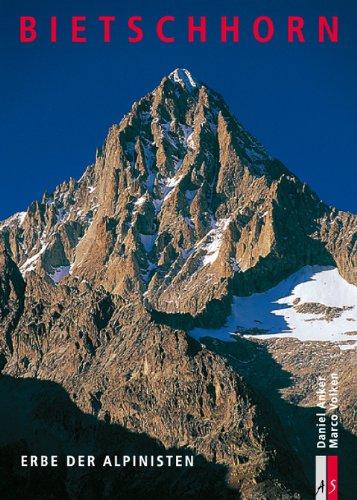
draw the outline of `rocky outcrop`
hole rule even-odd
[[[25,275],[32,270],[55,282],[69,274],[84,279],[116,295],[143,298],[147,309],[167,314],[186,314],[197,317],[207,312],[208,305],[229,296],[230,292],[249,293],[265,288],[306,264],[335,264],[348,281],[356,283],[354,264],[356,256],[356,216],[340,213],[322,203],[313,192],[278,161],[271,158],[262,146],[232,116],[221,96],[191,77],[187,80],[185,70],[177,70],[162,80],[156,89],[135,103],[120,124],[111,128],[103,146],[97,151],[95,163],[89,167],[79,181],[71,180],[62,184],[51,194],[32,204],[26,213],[17,215],[2,223],[0,233],[9,253]]]
[[[82,412],[93,415],[101,421],[118,425],[137,435],[145,433],[168,449],[189,449],[209,462],[218,464],[226,469],[226,480],[230,487],[250,497],[255,491],[263,493],[271,490],[281,494],[291,494],[295,491],[305,491],[304,478],[292,459],[278,421],[268,406],[263,410],[244,380],[222,359],[181,331],[154,324],[147,313],[139,303],[130,305],[124,300],[113,297],[104,290],[94,290],[90,285],[83,283],[54,287],[33,273],[29,275],[24,311],[13,337],[13,355],[8,357],[2,373],[21,379],[26,378],[56,382],[64,388],[73,402]],[[295,475],[302,482],[286,480],[292,467],[297,467]],[[48,421],[54,418],[51,407],[43,406]],[[56,446],[50,432],[46,438],[50,446]],[[130,440],[121,443],[124,449],[129,446]],[[96,453],[106,453],[104,444]],[[32,440],[30,445],[40,449]],[[32,418],[37,422],[36,411]]]
[[[248,294],[266,289],[306,264],[335,264],[348,282],[356,283],[356,217],[328,207],[304,184],[269,154],[233,117],[221,96],[193,78],[186,70],[176,70],[162,80],[157,88],[135,103],[120,123],[111,127],[103,146],[97,150],[95,161],[78,180],[70,179],[22,212],[0,223],[0,366],[5,377],[4,392],[13,386],[22,387],[22,380],[35,379],[34,391],[48,391],[63,402],[59,405],[31,404],[30,417],[44,430],[46,422],[57,422],[61,443],[48,433],[45,438],[53,447],[71,448],[79,427],[86,436],[95,424],[101,437],[93,446],[103,454],[112,435],[121,436],[124,451],[134,441],[149,449],[188,449],[204,461],[193,493],[197,498],[207,498],[207,477],[217,472],[215,494],[222,485],[222,499],[238,491],[242,498],[291,498],[295,492],[309,499],[305,477],[276,409],[267,401],[258,383],[212,341],[204,345],[188,337],[184,330],[196,323],[219,326],[228,314],[232,294]],[[100,491],[98,498],[109,498],[95,477],[84,479],[81,475],[71,478],[60,476],[64,497],[80,498],[79,491]],[[175,493],[176,475],[167,475],[167,484],[154,475],[139,476],[135,484],[145,481],[170,498],[183,497],[193,478],[188,473]],[[27,426],[10,443],[2,442],[2,453],[12,457],[19,447],[42,452],[33,442],[22,443],[29,431]],[[141,487],[130,488],[123,475],[123,490],[108,476],[112,494],[143,494]],[[55,415],[62,403],[70,415],[68,426]],[[68,394],[57,394],[56,383]],[[11,471],[14,482],[18,481],[17,472]],[[88,421],[81,413],[93,416]]]
[[[355,284],[357,283],[357,270],[356,265],[357,243],[357,219],[355,215],[350,213],[339,211],[332,209],[321,220],[319,226],[319,236],[332,256],[338,268],[341,275],[349,282]]]
[[[16,265],[9,256],[5,247],[0,244],[0,333],[0,350],[2,353],[13,354],[13,346],[12,335],[18,325],[24,306],[25,283],[19,270]]]
[[[267,398],[282,422],[291,447],[296,451],[310,484],[314,485],[315,477],[314,463],[316,452],[316,413],[322,411],[317,405],[316,390],[319,377],[323,378],[329,386],[332,374],[337,377],[339,407],[336,413],[339,420],[339,440],[338,452],[341,460],[345,461],[345,466],[340,468],[339,483],[339,494],[344,498],[352,500],[356,494],[356,483],[354,479],[354,460],[346,460],[346,457],[355,457],[357,440],[354,413],[354,403],[356,399],[356,389],[353,378],[356,353],[352,350],[341,351],[338,345],[330,342],[302,342],[296,339],[277,338],[273,339],[252,339],[236,338],[236,342],[223,342],[208,337],[204,339],[206,346],[225,358],[243,377],[248,384],[263,398]],[[314,498],[314,492],[302,494],[302,498]],[[327,408],[327,425],[329,426],[328,416],[331,410]]]

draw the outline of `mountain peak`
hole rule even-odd
[[[169,79],[179,84],[186,90],[191,91],[198,86],[198,82],[187,69],[183,68],[176,68],[175,70],[171,72],[168,76]]]
[[[134,292],[144,301],[147,308],[167,314],[189,314],[196,318],[213,302],[230,293],[231,281],[239,293],[256,292],[255,283],[269,283],[286,277],[289,272],[307,264],[329,265],[335,260],[344,275],[356,282],[356,275],[351,279],[354,225],[356,220],[351,216],[342,216],[340,237],[336,238],[334,220],[341,215],[330,214],[312,192],[280,163],[272,158],[263,147],[232,115],[222,97],[195,80],[187,69],[177,68],[164,78],[159,86],[134,104],[131,110],[118,125],[111,128],[95,160],[78,182],[70,181],[62,184],[50,195],[46,195],[41,203],[33,203],[25,214],[18,214],[0,224],[0,240],[4,241],[11,257],[19,267],[24,276],[33,271],[55,284],[69,275],[68,280],[81,279],[121,296]],[[209,293],[202,292],[197,301],[197,290],[204,289],[208,273],[210,277]],[[257,277],[246,283],[247,271]],[[268,264],[261,267],[259,263],[263,258]]]

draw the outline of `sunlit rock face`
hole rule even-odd
[[[311,190],[266,151],[231,114],[222,97],[181,68],[161,80],[158,87],[135,103],[119,124],[112,126],[102,147],[97,149],[94,163],[87,168],[79,180],[69,179],[24,211],[0,223],[0,367],[7,376],[55,381],[65,390],[77,408],[101,422],[118,425],[142,437],[143,433],[166,448],[189,449],[204,458],[203,475],[196,478],[194,494],[199,498],[207,497],[207,477],[212,474],[208,464],[221,464],[234,496],[238,490],[243,498],[279,498],[299,492],[302,498],[308,498],[304,474],[281,427],[284,419],[263,399],[270,396],[265,388],[259,396],[248,384],[257,382],[253,375],[246,384],[240,362],[248,341],[241,338],[235,340],[239,356],[217,339],[201,340],[214,326],[224,341],[257,325],[275,335],[281,324],[291,325],[317,314],[320,321],[343,321],[352,316],[351,303],[333,304],[311,298],[305,288],[299,295],[284,282],[305,269],[331,270],[337,284],[356,284],[356,216],[326,206]],[[55,418],[66,445],[70,446],[78,430],[71,419],[43,403],[34,406],[29,421],[40,419],[44,442],[54,438],[46,433]],[[82,490],[84,478],[64,479],[63,485],[74,498]],[[282,301],[287,314],[270,316],[272,296]],[[95,445],[101,454],[110,440],[106,434]],[[181,476],[183,492],[192,487],[192,476]],[[161,491],[156,478],[148,473],[148,480]],[[217,498],[222,478],[210,492]],[[17,441],[26,441],[26,431],[16,434]],[[257,304],[261,314],[251,314],[251,304]],[[173,492],[177,476],[165,485]],[[43,444],[26,443],[41,453]],[[270,359],[270,370],[281,369]]]
[[[157,88],[135,103],[121,122],[110,129],[103,147],[98,149],[95,163],[88,168],[79,181],[71,180],[62,184],[52,194],[45,194],[41,202],[34,202],[26,212],[15,215],[0,225],[1,233],[10,254],[24,276],[33,270],[55,283],[69,276],[87,280],[121,296],[136,294],[147,308],[166,313],[187,313],[194,317],[204,313],[211,302],[226,297],[232,290],[238,293],[249,293],[265,288],[306,264],[335,264],[348,282],[357,282],[354,267],[356,218],[350,214],[341,213],[324,205],[310,189],[267,153],[254,137],[249,134],[232,115],[222,97],[191,76],[186,69],[177,69],[163,79]]]

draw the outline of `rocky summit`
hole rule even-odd
[[[288,427],[283,413],[294,400],[283,402],[277,386],[269,392],[256,374],[281,373],[282,345],[236,337],[234,349],[210,337],[197,340],[188,334],[193,328],[219,328],[225,323],[235,298],[267,291],[305,266],[334,266],[342,280],[356,286],[356,216],[328,206],[243,128],[228,108],[222,97],[183,69],[177,69],[162,80],[157,88],[133,104],[120,123],[111,127],[102,147],[97,149],[95,159],[79,180],[70,179],[21,212],[0,223],[0,392],[9,409],[1,416],[1,468],[15,495],[25,491],[29,498],[46,498],[47,485],[56,480],[60,498],[193,498],[313,498],[311,480],[291,436],[291,423],[298,414],[290,410]],[[78,468],[38,471],[20,469],[17,459],[20,453],[115,453],[160,454],[167,452],[195,455],[198,466],[191,469],[82,470]],[[333,319],[339,313],[351,316],[351,333],[355,329],[349,303],[332,312],[313,299],[297,309],[302,314],[319,311]],[[328,345],[339,357],[342,371],[351,367],[353,352]],[[300,417],[307,414],[314,389],[312,382],[305,390]],[[350,437],[350,406],[345,404],[343,422]],[[252,368],[248,370],[243,360],[246,352]],[[314,378],[313,362],[306,370]],[[303,344],[312,357],[310,344]],[[295,377],[302,376],[300,366]]]

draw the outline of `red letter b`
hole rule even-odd
[[[30,16],[21,16],[20,19],[20,42],[23,43],[30,43],[36,40],[37,34],[35,28],[36,24],[36,20],[34,17]]]

